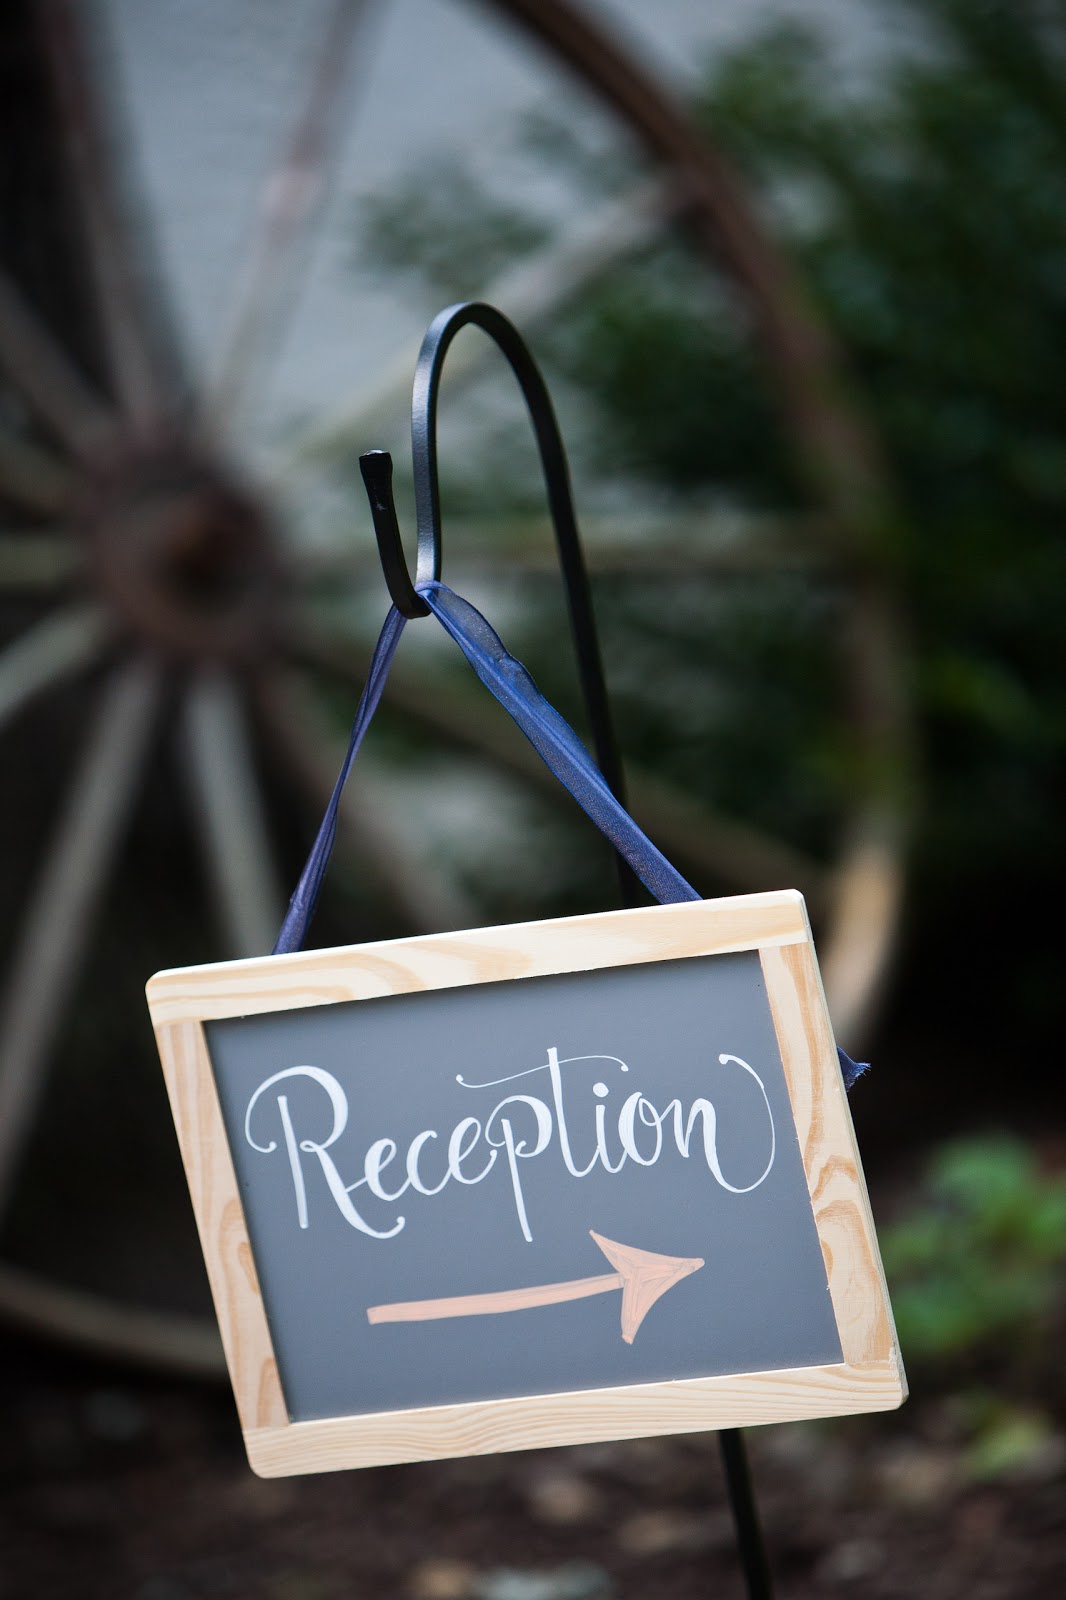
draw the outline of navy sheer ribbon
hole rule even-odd
[[[450,637],[457,643],[476,674],[522,730],[544,762],[626,861],[653,897],[662,904],[702,898],[655,847],[612,793],[575,731],[544,697],[523,665],[511,655],[487,620],[469,603],[435,579],[417,584],[417,590]],[[303,947],[332,851],[342,788],[378,705],[405,621],[394,606],[389,612],[374,651],[368,676],[355,716],[349,746],[317,836],[292,897],[273,954],[292,952]],[[855,1062],[838,1049],[845,1087],[849,1089],[868,1064]]]

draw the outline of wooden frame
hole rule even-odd
[[[147,993],[248,1454],[253,1470],[268,1476],[889,1409],[902,1403],[906,1387],[875,1233],[802,895],[783,891],[407,939],[163,972],[150,979]],[[296,1422],[287,1415],[203,1028],[206,1021],[465,985],[749,950],[758,951],[781,1055],[842,1351],[843,1363],[504,1399]]]

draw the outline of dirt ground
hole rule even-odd
[[[692,1436],[266,1482],[246,1466],[229,1394],[219,1389],[141,1381],[9,1340],[0,1365],[4,1426],[0,1441],[0,1597],[4,1600],[336,1600],[376,1596],[411,1600],[601,1600],[647,1596],[673,1600],[744,1595],[715,1437]],[[865,1600],[1052,1600],[1066,1595],[1066,1458],[1057,1445],[1027,1464],[1024,1475],[984,1483],[968,1480],[937,1403],[918,1396],[900,1416],[754,1430],[746,1434],[776,1583],[782,1600],[861,1594]]]

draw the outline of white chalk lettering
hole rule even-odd
[[[632,1094],[626,1099],[618,1119],[618,1133],[626,1156],[643,1166],[654,1166],[658,1160],[662,1147],[662,1130],[661,1119],[652,1104],[639,1091]],[[635,1124],[638,1114],[643,1125],[655,1128],[655,1149],[650,1155],[641,1155],[635,1136]]]
[[[449,1180],[450,1172],[446,1171],[443,1179],[435,1187],[425,1186],[418,1172],[418,1158],[425,1143],[438,1137],[434,1130],[423,1130],[410,1144],[406,1162],[408,1177],[413,1187],[420,1193],[426,1196],[432,1196],[441,1192]]]
[[[368,1150],[364,1162],[364,1179],[372,1193],[384,1201],[391,1202],[397,1201],[410,1186],[412,1180],[408,1176],[397,1190],[391,1192],[385,1189],[381,1180],[382,1169],[391,1163],[397,1153],[397,1145],[392,1139],[385,1138],[375,1141]]]
[[[497,1160],[497,1150],[491,1150],[486,1164],[478,1174],[465,1176],[460,1168],[463,1160],[474,1151],[481,1136],[482,1126],[478,1118],[466,1117],[457,1124],[450,1137],[448,1151],[448,1172],[459,1182],[466,1185],[475,1185],[482,1181]]]
[[[270,1153],[278,1147],[273,1139],[267,1146],[257,1144],[251,1134],[251,1119],[254,1108],[267,1089],[282,1080],[304,1076],[320,1084],[327,1091],[333,1113],[333,1124],[328,1138],[320,1142],[306,1138],[298,1142],[298,1151],[315,1155],[318,1159],[332,1197],[343,1217],[350,1225],[372,1237],[383,1239],[393,1236],[405,1227],[405,1217],[399,1216],[391,1229],[379,1230],[372,1227],[354,1207],[349,1192],[367,1182],[365,1178],[346,1188],[328,1151],[344,1131],[348,1120],[348,1101],[342,1087],[333,1075],[313,1066],[302,1065],[279,1071],[263,1082],[250,1099],[245,1116],[245,1135],[250,1146],[263,1153]],[[289,1116],[286,1097],[278,1095],[279,1109],[288,1148],[296,1194],[299,1225],[304,1229],[309,1225],[305,1189],[296,1141]]]
[[[498,1148],[502,1145],[506,1150],[516,1208],[523,1235],[528,1243],[533,1241],[528,1221],[518,1164],[518,1159],[530,1159],[541,1154],[551,1138],[553,1121],[549,1108],[540,1100],[528,1095],[515,1095],[506,1098],[493,1111],[485,1123],[485,1136],[490,1145]],[[537,1142],[531,1150],[524,1139],[515,1141],[510,1118],[499,1116],[506,1106],[525,1104],[533,1111],[537,1125]],[[495,1139],[490,1131],[498,1116],[500,1124],[502,1139]]]
[[[559,1133],[561,1153],[568,1172],[575,1177],[586,1177],[598,1163],[602,1163],[609,1171],[617,1170],[610,1166],[606,1153],[600,1119],[596,1123],[597,1133],[596,1148],[587,1165],[581,1169],[575,1165],[571,1152],[564,1100],[561,1067],[579,1061],[612,1061],[624,1072],[628,1072],[628,1066],[620,1058],[609,1055],[589,1055],[566,1058],[560,1061],[556,1047],[550,1047],[547,1053],[548,1058],[547,1065],[550,1077]],[[608,1090],[601,1085],[596,1085],[593,1093],[599,1093],[602,1087],[605,1096]]]
[[[616,1114],[610,1107],[610,1072],[629,1074],[627,1062],[612,1054],[592,1054],[562,1057],[553,1045],[541,1064],[482,1083],[456,1077],[461,1089],[476,1094],[544,1073],[550,1100],[528,1093],[509,1093],[479,1117],[462,1116],[447,1135],[445,1162],[438,1129],[425,1127],[409,1140],[404,1153],[394,1137],[377,1137],[366,1147],[360,1179],[346,1185],[332,1153],[349,1126],[349,1102],[335,1075],[312,1065],[294,1066],[266,1077],[248,1100],[244,1122],[245,1138],[253,1150],[268,1156],[279,1150],[278,1140],[253,1137],[253,1114],[270,1089],[288,1080],[309,1079],[326,1095],[318,1110],[304,1092],[291,1106],[290,1094],[278,1091],[275,1098],[299,1228],[311,1227],[313,1197],[308,1193],[307,1157],[317,1164],[327,1194],[348,1225],[373,1239],[388,1240],[406,1226],[404,1215],[372,1219],[353,1203],[354,1192],[365,1187],[371,1212],[376,1201],[392,1207],[406,1192],[432,1200],[452,1181],[473,1188],[488,1179],[502,1150],[518,1226],[525,1240],[532,1243],[533,1231],[522,1173],[524,1164],[554,1152],[561,1173],[579,1181],[599,1167],[613,1177],[629,1163],[644,1169],[654,1168],[672,1152],[684,1160],[701,1160],[719,1187],[732,1195],[747,1195],[767,1180],[776,1160],[776,1128],[764,1081],[754,1067],[738,1055],[718,1054],[718,1065],[745,1073],[758,1088],[767,1121],[768,1153],[759,1176],[736,1170],[736,1156],[723,1168],[719,1108],[708,1095],[698,1095],[686,1105],[676,1096],[660,1110],[641,1088],[625,1096]],[[591,1100],[575,1079],[575,1068],[594,1063],[605,1076],[591,1083]],[[585,1160],[575,1157],[575,1132],[592,1109],[591,1147],[584,1143]],[[311,1130],[323,1111],[329,1124],[324,1137],[313,1137]],[[389,1188],[385,1173],[396,1162],[396,1173]],[[260,1127],[268,1113],[264,1106],[255,1117]]]

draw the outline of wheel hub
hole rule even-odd
[[[126,625],[160,649],[194,659],[246,660],[262,654],[276,638],[281,575],[276,545],[262,504],[213,463],[177,446],[135,454],[114,464],[95,478],[82,512],[105,596]]]

